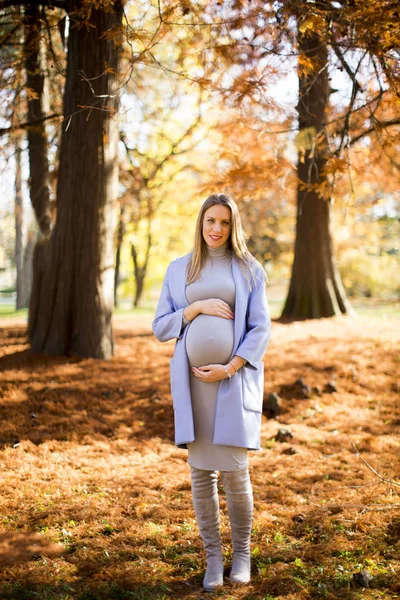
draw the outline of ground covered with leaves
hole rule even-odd
[[[117,356],[109,362],[68,357],[49,358],[28,354],[25,327],[8,323],[0,328],[0,482],[0,598],[32,600],[185,599],[204,597],[201,585],[205,560],[191,504],[190,482],[185,450],[176,449],[173,442],[173,421],[168,374],[174,343],[160,344],[152,337],[148,320],[133,321],[120,318],[116,323]],[[400,321],[395,315],[389,319],[362,317],[273,324],[273,335],[265,360],[265,397],[272,393],[279,394],[279,414],[274,418],[263,416],[262,451],[250,455],[255,504],[252,543],[252,580],[249,586],[233,587],[226,578],[224,587],[212,596],[238,600],[299,600],[311,598],[400,598],[400,489],[399,438],[400,414],[398,381]],[[229,527],[221,488],[222,533],[227,569],[231,559]]]

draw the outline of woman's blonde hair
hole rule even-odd
[[[215,205],[221,205],[226,206],[230,209],[231,217],[231,232],[227,242],[228,251],[236,255],[250,288],[253,288],[256,282],[255,269],[255,260],[249,251],[246,244],[244,231],[242,225],[237,205],[232,198],[224,194],[212,194],[204,202],[198,214],[195,231],[194,247],[191,258],[188,264],[186,280],[188,286],[199,278],[204,267],[208,255],[207,246],[202,233],[203,227],[204,216],[207,210]]]

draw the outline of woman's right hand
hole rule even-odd
[[[205,300],[199,301],[199,305],[200,313],[223,318],[228,319],[234,319],[234,314],[229,305],[229,304],[220,299],[212,298]]]
[[[186,319],[190,322],[200,314],[205,314],[213,316],[216,316],[230,320],[234,319],[234,314],[229,305],[225,302],[219,299],[212,298],[206,300],[196,301],[185,308],[183,314]]]

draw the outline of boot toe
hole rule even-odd
[[[208,563],[206,572],[203,581],[203,587],[205,591],[209,592],[213,592],[219,587],[223,586],[223,577],[224,569],[223,562],[219,561],[215,562],[213,560],[212,564]]]
[[[232,583],[243,584],[249,583],[251,574],[250,571],[251,570],[250,557],[246,556],[236,556],[233,560],[231,572],[229,577]]]

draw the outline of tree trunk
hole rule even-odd
[[[116,256],[115,265],[114,288],[114,306],[117,307],[118,303],[118,288],[120,281],[120,271],[121,253],[123,240],[125,232],[124,216],[125,208],[121,204],[120,209],[119,220],[117,232],[117,241]]]
[[[52,224],[50,197],[49,166],[48,160],[45,121],[28,127],[29,167],[30,173],[29,186],[31,201],[41,233],[45,236],[49,235]],[[41,66],[40,31],[41,16],[39,5],[26,5],[25,10],[24,26],[25,32],[24,47],[28,109],[28,122],[38,121],[45,117],[44,102],[44,94],[45,76]]]
[[[131,254],[133,262],[134,270],[134,275],[136,287],[135,291],[134,302],[133,304],[135,308],[140,305],[143,292],[145,279],[147,272],[148,263],[150,250],[152,242],[152,238],[149,230],[147,238],[147,242],[145,258],[144,262],[142,266],[140,266],[137,253],[136,248],[132,242],[131,247]]]
[[[114,299],[114,238],[115,212],[113,206],[117,196],[118,172],[117,144],[118,140],[118,79],[120,48],[116,42],[120,42],[122,18],[122,8],[119,2],[105,9],[89,10],[84,0],[78,0],[69,6],[72,23],[69,31],[67,69],[64,103],[64,123],[61,140],[60,161],[57,189],[57,219],[51,238],[36,245],[34,260],[34,278],[29,317],[29,333],[32,351],[53,354],[74,353],[84,357],[109,358],[113,353],[113,345],[111,321]],[[109,34],[113,31],[119,32],[116,39]]]
[[[297,108],[299,120],[299,144],[297,169],[298,179],[296,237],[290,286],[282,315],[285,318],[313,318],[330,317],[337,314],[352,312],[351,307],[346,297],[334,259],[332,240],[330,230],[330,202],[320,192],[326,181],[324,170],[327,160],[327,140],[325,128],[325,122],[330,90],[328,78],[328,52],[321,36],[312,29],[304,32],[298,31],[298,45],[299,57],[305,57],[312,62],[312,69],[302,69],[299,65],[299,100]]]
[[[22,186],[22,173],[21,156],[22,152],[20,144],[20,139],[16,137],[15,152],[15,162],[16,166],[15,177],[15,251],[16,273],[16,309],[18,310],[26,306],[25,302],[23,268],[23,209]]]
[[[28,230],[27,238],[27,242],[25,248],[23,262],[23,306],[28,306],[30,299],[32,287],[33,273],[33,260],[34,250],[38,233],[35,226]]]

